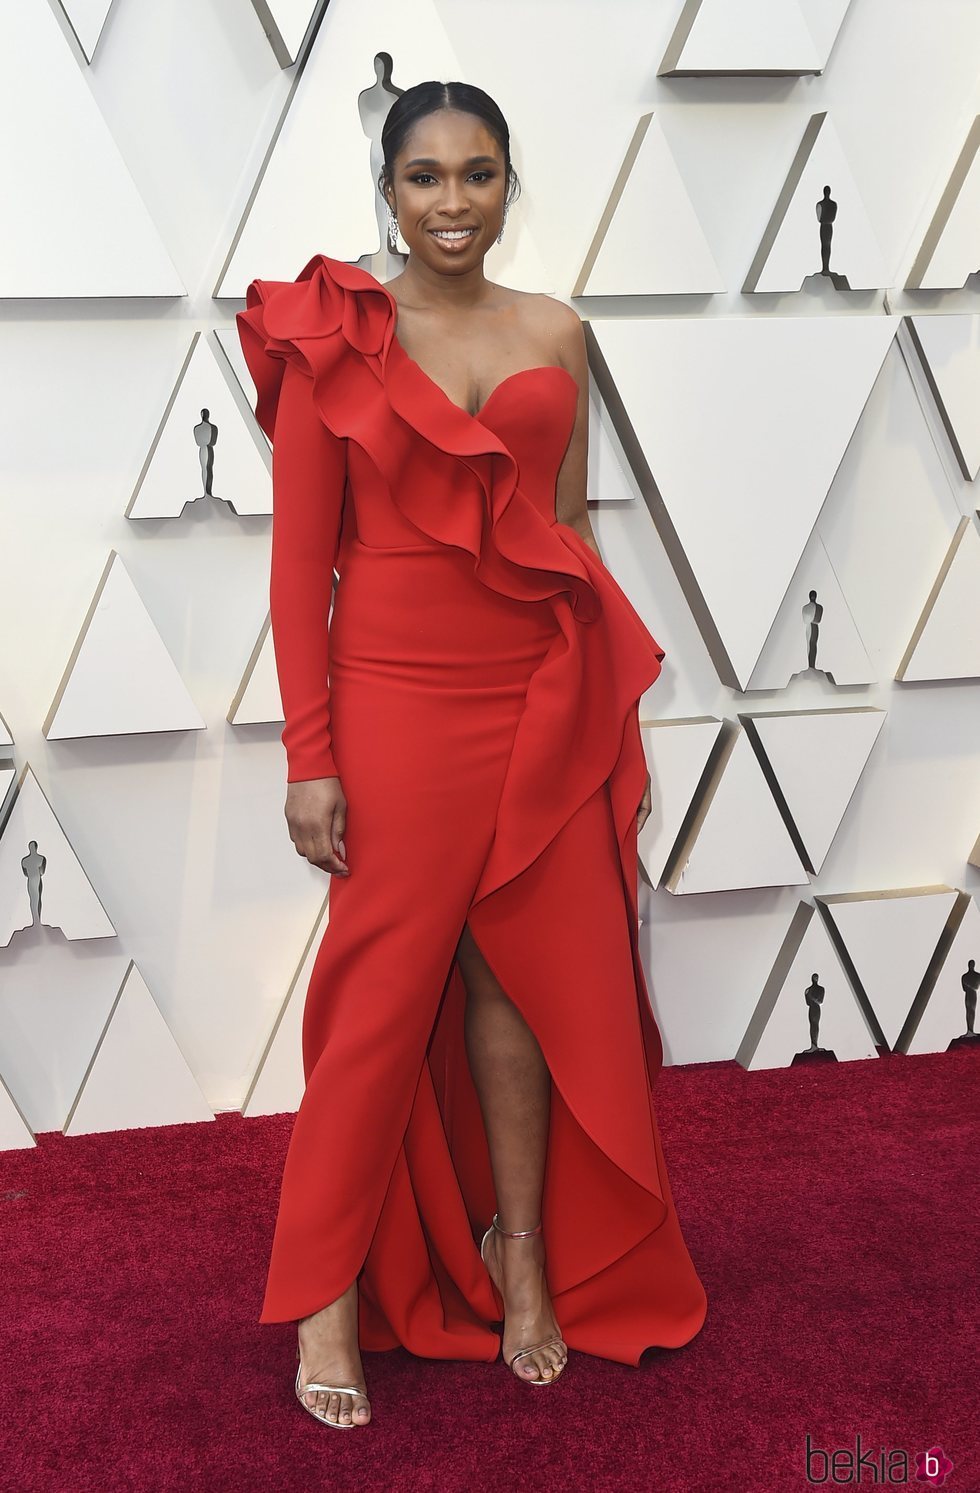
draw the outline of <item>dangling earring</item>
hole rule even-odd
[[[397,218],[390,205],[387,206],[388,222],[388,248],[391,253],[397,252],[399,227]]]
[[[500,229],[497,236],[496,241],[498,243],[502,242],[504,232],[504,228],[506,224],[508,210],[508,206],[505,204],[503,211],[502,221]]]

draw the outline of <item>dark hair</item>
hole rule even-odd
[[[394,160],[404,146],[412,127],[421,119],[440,110],[451,109],[472,114],[482,121],[497,141],[504,155],[506,182],[504,205],[509,205],[520,193],[521,185],[511,161],[509,128],[499,107],[489,94],[477,86],[458,81],[443,82],[430,80],[413,86],[402,92],[389,109],[382,129],[381,140],[384,164],[378,178],[378,188],[384,197],[385,188],[392,182]]]

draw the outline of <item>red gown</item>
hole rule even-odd
[[[477,1244],[496,1207],[487,1142],[463,1041],[464,987],[454,953],[466,921],[485,959],[537,1037],[552,1075],[551,1117],[542,1207],[549,1290],[568,1347],[634,1365],[648,1345],[682,1346],[701,1329],[707,1302],[673,1208],[650,1092],[664,1055],[637,951],[636,813],[646,780],[637,701],[659,674],[664,653],[591,547],[555,517],[555,482],[575,421],[577,382],[562,367],[531,368],[505,378],[474,417],[455,404],[399,344],[393,294],[364,269],[317,253],[293,282],[251,281],[237,327],[257,392],[256,418],[273,442],[272,630],[284,712],[288,782],[339,774],[348,805],[345,845],[351,876],[330,879],[330,913],[311,976],[301,1036],[306,1085],[287,1151],[261,1322],[289,1321],[321,1309],[359,1277],[360,1344],[368,1351],[402,1346],[423,1357],[494,1360],[500,1349],[494,1300]]]

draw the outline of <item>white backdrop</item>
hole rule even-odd
[[[266,615],[270,520],[201,501],[177,520],[130,520],[124,515],[194,332],[231,328],[241,300],[213,298],[290,87],[249,0],[115,0],[89,68],[56,5],[51,8],[187,295],[66,295],[76,249],[70,223],[36,250],[48,278],[40,296],[16,289],[23,266],[0,250],[0,514],[0,713],[12,734],[14,766],[31,765],[115,928],[116,937],[71,940],[41,924],[0,947],[0,1075],[34,1131],[62,1127],[129,964],[133,960],[212,1109],[240,1107],[321,908],[326,879],[295,856],[282,815],[285,770],[278,725],[233,727],[224,719]],[[507,114],[524,189],[522,213],[552,288],[568,301],[640,115],[655,109],[727,291],[713,295],[589,297],[574,302],[586,317],[754,317],[979,312],[976,275],[960,290],[906,294],[903,286],[944,183],[980,106],[980,7],[972,0],[852,0],[823,76],[668,79],[656,76],[682,4],[667,0],[434,0],[465,77],[491,91]],[[668,654],[663,674],[643,704],[646,718],[737,717],[738,711],[874,705],[889,715],[825,863],[809,885],[678,896],[645,887],[641,902],[646,967],[669,1063],[733,1057],[801,898],[944,883],[977,893],[980,871],[966,863],[980,831],[980,682],[895,683],[894,674],[960,517],[975,512],[980,496],[960,475],[922,375],[893,342],[824,503],[820,529],[878,677],[875,685],[838,689],[817,676],[748,696],[722,683],[643,498],[597,505],[592,520],[605,559]],[[118,551],[208,729],[47,741],[41,730],[111,549]],[[841,139],[893,289],[842,293],[812,279],[799,294],[755,296],[739,293],[811,115],[826,109]],[[38,219],[11,213],[7,233],[29,243]],[[336,252],[322,241],[298,246],[291,274],[316,251]]]

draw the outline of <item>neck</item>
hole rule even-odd
[[[482,260],[470,269],[457,273],[443,273],[433,268],[410,253],[404,269],[396,279],[407,293],[407,299],[415,303],[428,306],[436,305],[447,310],[465,309],[483,301],[488,297],[490,283],[484,275]]]

